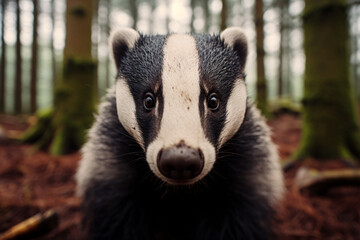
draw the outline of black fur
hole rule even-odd
[[[201,119],[203,119],[202,125],[205,131],[205,133],[210,142],[216,146],[222,129],[225,123],[226,117],[226,105],[233,87],[234,80],[241,77],[243,63],[241,63],[236,51],[230,48],[225,46],[218,35],[194,35],[197,45],[197,49],[199,54],[200,64],[199,68],[202,88],[199,102],[200,106]],[[208,94],[213,92],[217,93],[220,99],[221,106],[215,113],[209,112],[206,116],[203,108],[203,104]],[[208,88],[208,93],[204,90]]]
[[[270,198],[264,192],[271,192],[269,185],[260,183],[261,175],[269,170],[268,160],[271,149],[269,145],[268,130],[254,108],[248,103],[244,120],[238,132],[217,152],[216,161],[210,173],[192,186],[173,186],[163,183],[150,169],[143,150],[121,125],[117,115],[115,93],[111,90],[100,110],[99,115],[93,127],[93,134],[88,143],[96,161],[103,162],[113,174],[110,178],[93,178],[87,185],[83,197],[82,207],[84,229],[90,239],[155,240],[223,240],[239,239],[250,240],[264,240],[269,238],[268,223],[273,210]],[[227,100],[233,87],[233,81],[241,75],[241,60],[235,51],[225,46],[218,36],[205,36],[195,35],[200,59],[200,68],[202,89],[200,99],[200,111],[203,117],[203,126],[206,131],[207,137],[215,146],[225,120]],[[127,80],[137,106],[142,106],[144,94],[148,91],[154,91],[156,84],[160,84],[158,92],[154,92],[162,103],[161,78],[162,50],[166,37],[161,36],[147,37],[141,36],[134,49],[128,51],[121,61],[119,75]],[[161,117],[154,120],[154,116],[137,107],[136,113],[146,146],[156,134]],[[204,116],[206,114],[202,104],[207,95],[205,87],[211,91],[217,92],[224,106],[216,113]]]
[[[139,239],[143,240],[198,239],[210,240],[231,239],[268,239],[268,231],[266,225],[272,210],[268,199],[258,194],[257,183],[250,179],[257,179],[255,168],[260,164],[265,165],[268,153],[256,149],[266,142],[262,142],[262,136],[267,133],[261,124],[257,124],[257,119],[253,119],[253,110],[248,106],[244,122],[240,129],[232,139],[220,150],[213,171],[200,182],[190,187],[176,187],[164,186],[153,174],[149,168],[142,150],[128,135],[117,119],[115,96],[110,93],[107,99],[111,104],[102,109],[96,124],[97,134],[103,136],[100,142],[93,138],[95,148],[99,148],[99,153],[104,148],[111,148],[116,168],[120,169],[123,174],[114,180],[108,181],[93,181],[86,191],[83,202],[84,223],[92,239]]]
[[[147,36],[141,35],[134,48],[124,54],[125,56],[121,57],[121,62],[127,64],[120,64],[118,71],[118,76],[122,77],[128,81],[132,95],[135,96],[135,102],[137,107],[136,112],[136,116],[139,122],[145,145],[146,147],[149,143],[150,139],[154,139],[159,128],[159,124],[161,119],[163,107],[163,100],[161,84],[161,74],[163,59],[163,54],[162,50],[167,36],[158,35],[152,36]],[[143,107],[143,100],[147,92],[152,92],[159,102],[158,114],[158,118],[156,118],[153,112],[147,112]],[[157,83],[159,85],[156,92],[155,91]]]

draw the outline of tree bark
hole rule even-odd
[[[129,0],[130,12],[133,19],[133,23],[132,28],[135,29],[137,28],[138,15],[137,8],[137,1],[135,0]]]
[[[50,152],[55,155],[66,154],[78,150],[82,145],[85,139],[85,132],[91,126],[95,109],[95,104],[97,99],[96,84],[97,71],[95,62],[92,57],[91,50],[92,46],[91,39],[92,13],[93,9],[93,1],[83,0],[67,0],[66,21],[66,33],[63,66],[63,77],[56,87],[54,99],[54,109],[40,112],[38,113],[39,119],[38,124],[25,133],[24,141],[29,142],[35,142],[39,148],[49,147]]]
[[[53,89],[55,89],[57,78],[57,66],[56,55],[54,45],[55,24],[55,0],[51,0],[51,15],[52,25],[51,40],[50,38],[51,45],[51,49],[52,67],[52,77]]]
[[[92,41],[92,49],[93,54],[92,54],[94,59],[98,59],[98,48],[100,40],[98,33],[102,32],[101,31],[101,27],[99,17],[99,10],[100,0],[93,0],[93,7],[92,26],[92,30],[94,30],[96,36],[97,36],[95,41]]]
[[[166,32],[169,33],[170,33],[170,13],[169,15],[170,9],[170,5],[169,1],[171,0],[167,0],[165,1],[166,3],[166,8],[167,10],[165,23],[166,25]]]
[[[284,40],[284,28],[285,30],[284,24],[285,26],[284,19],[285,21],[284,16],[285,15],[284,10],[285,1],[281,0],[279,3],[280,5],[280,13],[279,30],[280,36],[279,55],[279,60],[278,79],[278,96],[280,99],[283,95],[283,64],[284,46],[283,44]]]
[[[264,29],[263,12],[263,0],[255,0],[255,15],[256,37],[256,42],[257,64],[257,81],[256,85],[257,93],[257,106],[260,110],[264,116],[268,116],[269,112],[268,113],[267,92],[267,88],[265,76],[264,55],[265,55],[264,46],[264,32],[263,27]]]
[[[353,45],[354,43],[353,50],[354,57],[355,59],[353,65],[353,71],[355,86],[356,96],[357,100],[360,100],[360,87],[359,68],[359,61],[358,54],[357,54],[359,50],[358,45],[359,32],[356,32],[356,35],[353,36]],[[353,6],[355,16],[354,19],[354,25],[355,29],[358,29],[359,25],[358,23],[359,15],[359,11],[360,7],[358,6]]]
[[[205,23],[204,28],[204,32],[207,33],[209,32],[210,24],[211,24],[210,19],[211,19],[210,16],[209,5],[209,1],[207,0],[203,0],[204,2],[204,16],[205,14],[204,19]]]
[[[110,27],[110,22],[111,4],[112,0],[107,0],[109,1],[104,1],[106,2],[107,14],[107,19],[105,27],[106,31],[106,40],[109,35],[111,30]],[[110,56],[108,56],[106,59],[105,63],[106,69],[105,73],[106,81],[106,88],[109,88],[110,86]],[[106,42],[107,44],[107,39]],[[107,54],[109,55],[111,54]]]
[[[191,15],[191,22],[190,24],[191,28],[191,32],[194,33],[195,33],[194,20],[195,22],[195,10],[194,12],[195,8],[195,0],[192,0],[190,1],[192,14]]]
[[[66,21],[66,32],[63,67],[64,66],[62,81],[56,89],[55,94],[55,109],[53,122],[56,127],[54,138],[50,147],[50,153],[57,155],[62,154],[77,150],[81,147],[85,139],[85,131],[90,127],[93,120],[92,114],[93,114],[97,95],[96,90],[96,78],[97,74],[96,67],[96,62],[93,60],[91,52],[92,47],[91,36],[93,2],[86,0],[67,0]]]
[[[37,77],[38,73],[37,69],[38,65],[38,40],[37,42],[38,36],[37,32],[38,28],[38,0],[33,0],[33,36],[32,51],[31,70],[30,91],[30,109],[31,113],[35,113],[35,112],[37,108],[37,100],[36,102],[37,94]]]
[[[1,23],[1,55],[0,74],[0,112],[5,112],[5,96],[6,76],[6,45],[4,36],[5,28],[5,11],[7,3],[7,0],[2,0],[1,5],[2,9],[1,16],[2,16]]]
[[[14,113],[16,114],[20,114],[22,110],[22,64],[21,43],[20,36],[21,32],[20,15],[21,14],[20,9],[20,0],[16,0],[16,55],[15,74],[15,78],[14,99]]]
[[[227,2],[226,0],[222,0],[222,6],[221,15],[221,19],[220,30],[222,31],[226,29],[227,25]]]
[[[349,36],[347,16],[347,5],[346,0],[317,0],[319,1],[305,0],[306,3],[303,15],[304,29],[304,44],[306,60],[303,105],[303,127],[302,138],[299,150],[295,156],[295,159],[304,159],[309,157],[321,160],[332,159],[360,159],[360,134],[357,116],[354,93],[350,79]]]
[[[153,34],[155,29],[154,28],[154,21],[155,15],[156,1],[154,0],[150,0],[151,9],[151,13],[149,21],[149,30],[150,34]]]

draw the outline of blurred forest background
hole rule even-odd
[[[37,230],[37,239],[79,239],[79,200],[75,195],[76,184],[73,177],[80,157],[78,150],[84,142],[85,131],[91,126],[96,106],[108,88],[114,84],[116,71],[108,47],[108,37],[111,30],[120,27],[132,27],[145,34],[164,34],[172,32],[218,33],[231,25],[243,27],[250,43],[246,68],[248,94],[266,117],[273,132],[272,138],[278,147],[283,166],[288,191],[276,217],[273,239],[360,239],[360,172],[359,168],[360,150],[359,110],[360,98],[360,0],[56,0],[0,0],[1,39],[0,60],[0,234],[36,213],[52,209],[51,217],[60,216],[60,221]],[[0,239],[11,239],[19,235],[8,230]],[[33,239],[34,231],[27,229],[24,233],[33,236],[24,239]],[[46,235],[43,230],[56,229]]]
[[[65,18],[66,4],[65,0],[1,0],[1,26],[0,111],[9,114],[32,113],[41,108],[52,106],[53,102],[53,89],[57,79],[61,78],[63,53],[65,44]],[[147,0],[98,0],[93,3],[92,31],[91,35],[92,45],[92,57],[97,60],[98,88],[99,96],[103,95],[106,89],[114,83],[115,70],[109,59],[110,55],[108,51],[108,36],[111,29],[118,27],[132,27],[144,33],[155,33],[164,34],[168,32],[178,32],[217,33],[226,26],[241,26],[247,34],[250,44],[250,49],[246,71],[249,96],[256,99],[256,37],[254,16],[255,0]],[[304,6],[304,0],[263,0],[265,74],[270,102],[279,98],[285,98],[295,103],[299,103],[302,97],[303,87],[304,64],[305,60],[303,46],[302,13]],[[350,25],[351,41],[351,78],[359,99],[360,96],[360,68],[359,64],[360,54],[360,6],[354,1],[349,1],[348,17]],[[74,34],[73,38],[82,38]]]

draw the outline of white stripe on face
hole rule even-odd
[[[136,107],[134,99],[131,93],[128,85],[126,79],[118,78],[116,84],[116,101],[118,117],[120,122],[127,132],[137,141],[140,146],[144,149],[144,142],[141,131],[138,125],[136,117]]]
[[[243,121],[245,115],[246,107],[246,100],[247,96],[246,91],[246,87],[244,81],[241,79],[235,79],[234,85],[227,103],[226,112],[226,120],[218,141],[219,148],[235,134],[239,129]]]
[[[206,138],[201,122],[199,110],[200,82],[199,73],[199,58],[195,40],[192,36],[183,34],[175,34],[170,36],[167,40],[163,50],[164,54],[162,76],[162,82],[164,106],[160,129],[156,139],[148,145],[146,157],[150,167],[155,174],[165,181],[170,182],[160,172],[157,166],[157,155],[161,149],[173,146],[183,141],[186,145],[196,149],[200,149],[204,155],[204,168],[199,176],[192,181],[193,183],[205,176],[211,169],[215,160],[215,149],[212,145]]]

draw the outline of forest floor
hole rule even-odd
[[[54,209],[59,215],[60,221],[58,227],[47,234],[33,239],[79,239],[80,225],[79,200],[75,195],[75,184],[74,175],[80,159],[79,153],[58,157],[50,156],[44,152],[34,151],[31,146],[18,144],[7,140],[1,137],[5,134],[11,137],[16,137],[28,127],[25,121],[18,118],[6,116],[0,116],[0,233],[27,218],[39,212],[43,212],[49,209]],[[307,239],[356,240],[360,239],[360,187],[337,187],[322,195],[312,195],[308,193],[301,193],[294,183],[294,178],[299,167],[304,166],[324,170],[346,168],[345,164],[335,160],[324,163],[320,163],[310,160],[297,165],[285,172],[287,192],[276,217],[273,227],[275,235],[274,239],[294,240]],[[288,158],[296,149],[300,140],[301,128],[301,119],[297,116],[285,114],[268,121],[273,131],[273,138],[277,145],[282,159]]]

